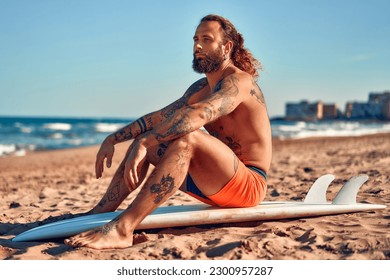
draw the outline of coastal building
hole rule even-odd
[[[314,103],[310,103],[306,100],[305,100],[298,103],[287,103],[286,106],[286,120],[291,121],[313,121],[318,120],[323,118],[323,103],[320,101]]]
[[[323,104],[323,119],[336,119],[340,117],[341,113],[336,104]]]
[[[309,121],[324,120],[328,120],[335,119],[339,117],[341,113],[336,104],[332,103],[328,104],[324,104],[321,100],[313,103],[309,103],[306,99],[298,103],[286,103],[286,115],[285,119],[289,121]]]
[[[321,101],[319,101],[312,103],[306,100],[304,100],[298,103],[291,103],[293,102],[286,103],[285,109],[286,113],[284,119],[288,121],[315,121],[320,120],[349,119],[381,120],[390,120],[390,91],[374,92],[369,93],[368,102],[347,102],[345,108],[344,114],[340,111],[337,105],[333,103],[325,104]]]
[[[386,120],[390,120],[390,91],[379,92],[373,92],[369,94],[368,102],[347,102],[345,110],[345,117],[349,119],[373,119]]]

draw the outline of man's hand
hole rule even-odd
[[[112,163],[112,159],[114,154],[114,144],[108,139],[110,138],[106,138],[101,145],[96,157],[95,168],[96,177],[97,179],[101,177],[104,169],[104,161],[106,158],[106,164],[107,168],[110,168]]]
[[[147,152],[147,148],[139,138],[135,139],[130,148],[130,152],[126,160],[124,174],[124,178],[126,185],[130,187],[134,190],[139,182],[139,177],[142,166],[145,161]]]

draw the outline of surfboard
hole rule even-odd
[[[326,215],[349,213],[384,209],[387,206],[380,204],[357,203],[356,199],[359,188],[368,180],[368,175],[358,175],[351,178],[343,185],[335,197],[332,202],[327,201],[326,196],[327,190],[330,184],[335,178],[331,173],[318,178],[312,185],[303,201],[264,201],[255,207],[243,208],[220,208],[202,204],[171,206],[163,206],[158,208],[143,220],[136,228],[138,230],[173,227],[242,222],[274,220],[296,218],[321,216]],[[55,239],[68,237],[103,225],[120,215],[122,211],[104,213],[84,216],[64,220],[44,225],[31,229],[16,236],[12,240],[16,242]]]

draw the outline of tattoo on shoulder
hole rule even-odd
[[[195,93],[198,92],[208,85],[208,83],[207,78],[203,78],[199,80],[191,85],[185,93],[185,96],[189,98],[191,96]]]
[[[221,103],[219,108],[218,109],[219,113],[222,115],[226,114],[226,113],[231,111],[234,105],[234,99],[239,93],[238,85],[239,81],[238,77],[234,76],[235,75],[230,75],[221,81],[220,84],[217,84],[215,92],[215,98],[217,98],[221,99]]]
[[[252,81],[252,87],[250,91],[250,94],[254,97],[255,97],[257,101],[261,104],[265,105],[265,100],[262,92],[260,88],[257,83],[253,80]]]

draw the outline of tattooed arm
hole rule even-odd
[[[214,92],[202,100],[194,104],[183,106],[170,116],[153,129],[142,135],[143,140],[147,146],[169,141],[175,139],[198,129],[206,124],[215,120],[224,115],[231,113],[242,101],[242,96],[240,93],[240,75],[234,74],[228,76],[215,87]]]
[[[215,120],[221,116],[226,115],[233,111],[243,100],[242,94],[240,94],[239,85],[240,82],[239,75],[233,74],[224,79],[221,83],[217,84],[213,93],[209,94],[208,96],[197,102],[186,105],[180,108],[167,118],[159,125],[136,138],[133,144],[133,148],[126,160],[124,176],[125,182],[134,187],[138,182],[138,166],[145,159],[148,147],[157,145],[161,143],[173,140],[198,129],[206,124]]]
[[[174,115],[176,111],[188,105],[189,98],[196,92],[197,92],[207,85],[207,79],[203,78],[193,84],[185,93],[181,98],[160,110],[145,115],[114,133],[107,136],[101,145],[96,157],[95,168],[96,178],[101,178],[104,168],[104,160],[106,159],[106,165],[109,169],[111,165],[114,152],[114,145],[133,139],[144,133],[153,129],[159,124],[169,119]]]
[[[191,96],[196,92],[197,92],[207,85],[207,79],[203,78],[196,82],[186,91],[182,97],[169,105],[160,110],[147,114],[141,117],[130,124],[124,127],[112,134],[107,137],[112,144],[116,144],[136,138],[137,136],[153,129],[159,124],[171,118],[176,112],[178,110],[188,105],[188,101]]]

